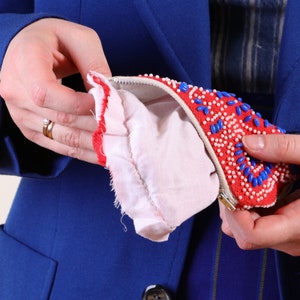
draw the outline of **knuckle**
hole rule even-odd
[[[92,28],[90,27],[84,26],[83,29],[85,30],[85,34],[86,33],[91,37],[95,39],[100,40],[98,35],[96,31]]]
[[[246,241],[239,241],[237,242],[240,249],[245,250],[250,250],[254,249],[253,245],[250,243]]]
[[[88,37],[89,40],[100,43],[100,39],[97,33],[94,29],[90,27],[77,24],[77,30],[72,33],[78,37],[79,36],[85,39]]]
[[[74,116],[74,115],[63,112],[57,112],[56,117],[57,118],[57,122],[63,125],[65,125],[69,126],[73,124],[76,118],[76,116]]]
[[[0,97],[2,97],[4,101],[8,101],[13,99],[14,97],[14,90],[16,89],[12,88],[8,88],[10,87],[3,81],[1,81],[0,84]]]
[[[291,256],[296,257],[298,257],[300,254],[299,249],[291,249],[293,250],[289,250],[285,252]]]
[[[288,136],[282,135],[282,138],[278,144],[277,151],[279,156],[284,156],[290,153],[294,153],[296,148],[296,145],[293,139],[290,139]]]
[[[103,62],[95,59],[96,60],[92,60],[88,62],[87,67],[88,70],[97,70],[103,74],[105,75],[109,73],[108,67],[105,63],[104,65]]]
[[[78,151],[80,143],[79,144],[80,138],[80,131],[78,130],[73,131],[73,130],[63,136],[62,141],[65,144],[73,148],[77,151]],[[72,149],[71,151],[73,151]]]
[[[39,141],[39,135],[41,135],[37,132],[32,131],[28,132],[24,131],[23,134],[26,138],[32,142],[37,143],[38,139]]]
[[[238,237],[240,238],[236,238],[236,241],[240,249],[245,250],[250,250],[257,249],[257,247],[251,240],[251,239],[243,237]]]
[[[39,140],[40,136],[40,133],[36,131],[28,129],[27,127],[19,127],[20,130],[23,136],[28,140],[32,142],[37,144]]]
[[[224,224],[224,221],[221,226],[221,229],[224,234],[229,235],[230,231],[228,225],[226,224]]]
[[[80,159],[81,159],[82,156],[83,158],[83,154],[81,149],[76,147],[72,147],[68,150],[67,155],[73,158]]]
[[[1,96],[4,100],[9,99],[9,94],[2,83],[0,83],[0,98]]]
[[[32,99],[35,104],[41,107],[43,107],[45,105],[47,92],[46,88],[44,88],[37,84],[36,83],[33,87],[32,92]]]

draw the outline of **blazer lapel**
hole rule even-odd
[[[300,102],[299,98],[300,76],[300,41],[299,37],[300,31],[300,20],[299,16],[300,10],[300,1],[296,0],[288,0],[287,9],[285,19],[285,25],[281,45],[281,49],[280,53],[276,88],[275,93],[276,106],[275,115],[275,121],[289,132],[300,133]],[[300,257],[292,257],[286,254],[278,252],[276,258],[276,262],[279,273],[278,278],[282,299],[299,299],[300,295]]]
[[[193,84],[201,85],[206,87],[210,86],[211,73],[210,72],[210,55],[209,10],[208,1],[200,1],[194,0],[185,2],[169,0],[161,1],[156,1],[144,0],[146,1],[135,0],[134,3],[140,16],[166,60],[177,76],[176,80],[183,80]]]
[[[300,7],[300,1],[294,0],[290,0],[287,5],[287,9],[285,19],[285,23],[281,45],[279,60],[277,79],[275,94],[275,101],[276,105],[275,114],[275,122],[289,132],[300,132],[300,120],[299,116],[300,112],[299,89],[300,83],[300,41],[299,37],[300,31],[300,21],[299,17]]]

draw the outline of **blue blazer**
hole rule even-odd
[[[131,222],[126,216],[122,218],[119,211],[113,206],[114,196],[110,189],[109,175],[103,168],[54,154],[31,143],[23,137],[10,118],[2,100],[0,106],[0,169],[2,173],[24,176],[7,220],[0,230],[0,299],[141,299],[142,292],[149,284],[161,284],[175,293],[180,283],[181,275],[188,267],[192,254],[189,245],[194,219],[190,219],[173,233],[167,243],[153,243],[136,235]],[[160,1],[124,1],[68,0],[62,1],[32,0],[16,1],[2,0],[0,6],[0,58],[2,62],[8,43],[21,28],[43,17],[62,17],[94,28],[99,33],[110,65],[114,75],[134,75],[150,72],[204,86],[210,86],[210,65],[209,10],[207,1],[188,0],[183,2],[170,0]],[[217,209],[214,205],[197,216],[197,244],[202,246],[197,250],[201,257],[198,294],[201,299],[258,299],[261,294],[266,295],[275,287],[268,286],[261,290],[262,275],[277,276],[282,300],[299,294],[299,260],[286,255],[269,251],[269,259],[276,262],[266,270],[266,250],[248,252],[239,250],[233,240],[221,235]],[[279,125],[291,131],[298,131],[300,125],[297,117],[300,112],[300,104],[296,101],[300,76],[299,58],[300,54],[300,21],[298,15],[300,4],[297,0],[290,0],[280,60],[276,97],[275,118]],[[66,84],[77,86],[77,77],[71,77]],[[233,290],[227,287],[233,282],[240,283]]]

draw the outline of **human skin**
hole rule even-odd
[[[111,73],[103,51],[99,37],[92,29],[63,20],[50,18],[40,20],[26,27],[17,34],[9,45],[4,58],[1,71],[0,94],[4,99],[12,118],[21,131],[30,141],[60,154],[69,156],[92,163],[97,164],[97,157],[93,148],[91,136],[97,125],[91,112],[94,106],[94,101],[91,95],[75,91],[61,84],[61,79],[69,75],[80,73],[84,81],[88,71],[93,70],[109,77]],[[244,210],[231,212],[220,205],[220,215],[223,221],[222,228],[225,233],[233,237],[241,249],[273,248],[294,255],[300,255],[300,192],[298,190],[287,199],[287,204],[268,216],[260,216],[257,212]],[[256,158],[272,162],[282,162],[300,164],[300,136],[294,135],[266,135],[244,137],[244,145],[248,153]],[[44,117],[55,122],[53,129],[53,140],[43,136],[42,127]]]
[[[67,21],[49,18],[37,21],[26,27],[17,34],[10,43],[7,50],[2,64],[1,75],[0,94],[5,101],[10,114],[14,121],[26,138],[37,144],[60,154],[70,156],[85,161],[96,164],[97,157],[93,148],[91,136],[97,126],[92,113],[94,102],[92,96],[87,93],[75,91],[61,84],[61,79],[72,74],[80,73],[84,81],[89,70],[93,70],[108,76],[112,76],[104,54],[100,40],[96,32],[89,28]],[[53,141],[42,134],[43,120],[47,118],[55,123],[53,130]]]
[[[220,204],[220,215],[223,222],[222,227],[223,232],[235,239],[239,247],[246,250],[264,248],[270,248],[278,250],[294,256],[300,256],[300,190],[296,190],[283,201],[288,204],[281,207],[269,214],[261,216],[258,212],[245,210],[230,211],[226,209]],[[251,155],[259,159],[272,162],[282,162],[300,165],[300,136],[287,134],[285,135],[274,135],[252,136],[244,137],[243,143],[247,152]]]

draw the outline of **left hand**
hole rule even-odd
[[[93,147],[92,136],[98,125],[91,112],[94,108],[94,100],[91,94],[83,92],[78,92],[62,84],[61,79],[74,74],[80,73],[84,81],[88,72],[92,69],[110,78],[111,74],[100,39],[96,32],[90,28],[67,21],[55,18],[45,18],[32,23],[18,32],[8,45],[1,68],[0,93],[5,102],[11,117],[22,133],[28,140],[54,152],[72,157],[91,163],[98,164],[98,159]],[[52,139],[43,135],[43,122],[44,118],[53,121],[54,125],[52,133]],[[90,87],[86,82],[85,86],[88,91]]]
[[[223,222],[222,229],[224,233],[234,238],[240,248],[246,250],[262,248],[270,248],[278,250],[294,256],[300,256],[300,190],[296,190],[283,201],[287,204],[279,208],[272,214],[262,216],[258,212],[245,210],[233,211],[229,211],[220,203],[220,215]],[[272,162],[282,162],[300,165],[300,135],[275,135],[248,136],[244,138],[243,142],[246,150],[250,155],[262,160]]]

